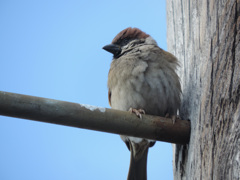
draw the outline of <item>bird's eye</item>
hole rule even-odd
[[[118,39],[120,40],[116,43],[119,44],[120,46],[124,46],[127,45],[130,41],[130,39],[128,38],[124,38],[122,39]]]
[[[123,44],[127,44],[129,41],[129,39],[128,38],[124,38],[122,41]]]

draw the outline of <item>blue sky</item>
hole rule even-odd
[[[105,0],[99,1],[77,1],[72,0],[64,1],[44,0],[40,1],[28,0],[17,1],[13,0],[0,0],[0,91],[4,91],[49,98],[98,106],[109,108],[107,94],[107,76],[111,61],[112,55],[101,49],[103,46],[110,43],[117,33],[127,27],[138,27],[152,36],[162,48],[166,50],[166,13],[164,0],[126,1],[128,0],[116,1]],[[130,160],[130,153],[118,135],[69,127],[0,116],[0,180],[94,180],[98,179],[111,180],[121,180],[126,179]],[[148,162],[148,180],[173,179],[172,170],[172,144],[159,142],[149,151]]]

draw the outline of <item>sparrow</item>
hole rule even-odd
[[[130,27],[123,30],[115,36],[111,44],[104,46],[103,49],[113,54],[113,58],[108,76],[108,98],[111,108],[125,111],[129,110],[139,116],[141,122],[142,114],[146,114],[169,117],[175,117],[180,106],[181,86],[176,70],[179,65],[177,58],[169,52],[165,51],[158,46],[156,41],[149,35],[137,28],[132,28]],[[120,135],[121,139],[124,141],[131,153],[130,165],[127,180],[147,180],[147,159],[148,149],[154,145],[156,141],[147,139],[122,135]]]

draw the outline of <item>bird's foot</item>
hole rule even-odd
[[[180,118],[176,115],[172,115],[171,118],[173,124],[175,124],[177,118]],[[170,116],[168,112],[165,116],[165,118],[170,118]]]
[[[174,115],[170,118],[172,119],[172,123],[175,124],[177,116],[176,118],[176,115]]]
[[[132,113],[136,114],[136,116],[140,118],[141,120],[142,118],[142,114],[145,114],[145,111],[142,109],[137,109],[131,108],[128,110]]]

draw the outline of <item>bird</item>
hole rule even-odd
[[[108,75],[108,98],[110,106],[114,109],[129,111],[136,114],[140,120],[145,113],[147,114],[167,117],[171,117],[174,121],[181,102],[181,86],[179,78],[176,71],[179,66],[179,62],[175,56],[159,47],[156,41],[148,34],[137,28],[128,27],[117,34],[114,38],[111,43],[103,47],[103,49],[113,54],[113,57]],[[142,138],[120,135],[121,139],[124,141],[131,153],[130,165],[127,180],[147,180],[147,157],[149,148],[155,144],[154,140]]]

